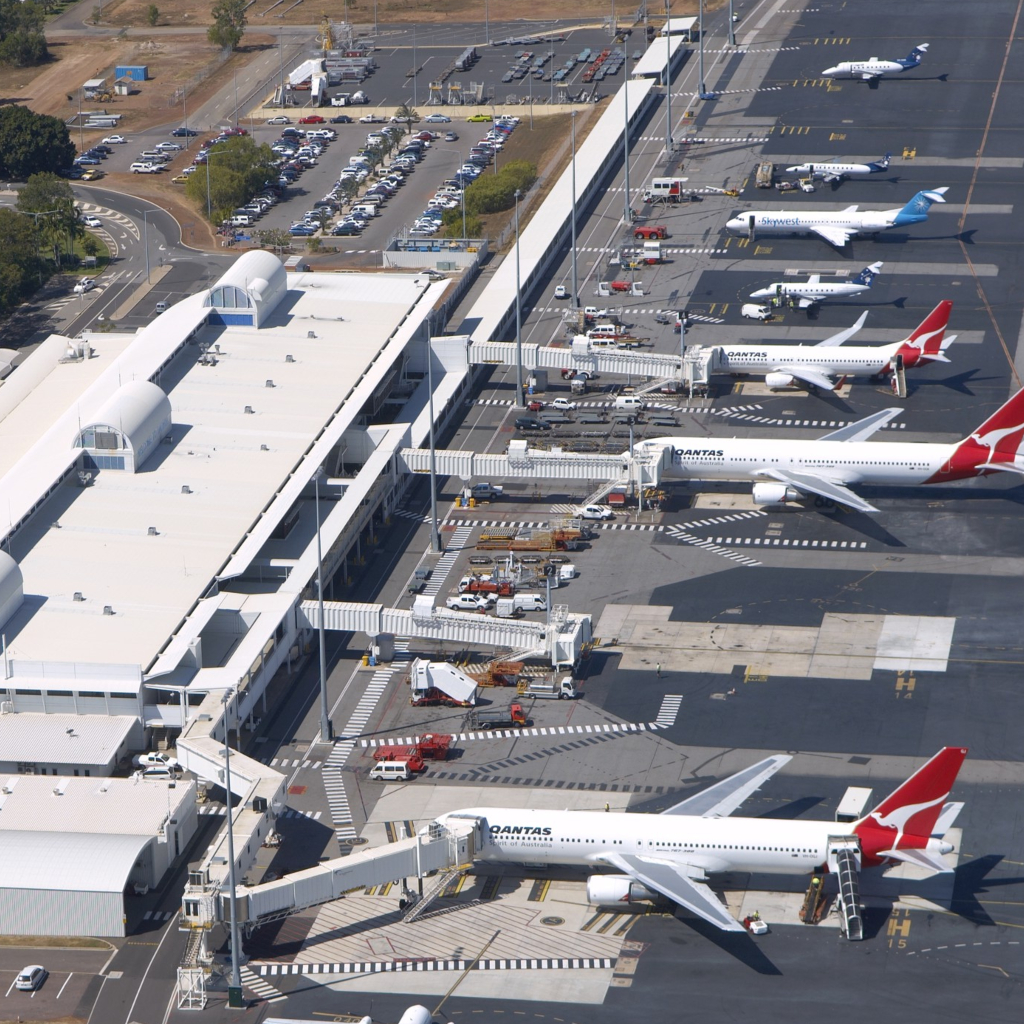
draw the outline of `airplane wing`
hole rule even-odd
[[[879,71],[873,72],[868,72],[866,71],[861,73],[862,80],[869,80],[881,77],[883,72]]]
[[[773,755],[687,798],[661,813],[671,815],[689,815],[707,817],[722,817],[730,815],[751,795],[792,758],[788,755]]]
[[[818,343],[816,347],[832,347],[841,345],[861,329],[869,312],[865,311],[858,320],[852,327],[838,333]]]
[[[861,441],[866,440],[885,424],[901,412],[899,408],[891,408],[874,413],[853,423],[848,424],[819,438],[819,440],[838,441]]]
[[[830,225],[811,225],[807,229],[817,235],[830,244],[838,248],[844,247],[847,243],[853,232],[848,229]]]
[[[880,511],[875,507],[862,499],[846,486],[836,481],[823,477],[772,468],[763,470],[759,475],[787,484],[801,491],[812,493],[859,511],[871,513]]]
[[[829,183],[840,179],[843,176],[839,173],[835,172],[826,172],[822,176],[822,180],[827,183]]]
[[[824,390],[831,391],[836,389],[836,382],[827,375],[816,369],[797,364],[798,365],[781,365],[773,367],[773,371],[787,373],[809,385]]]
[[[745,932],[741,923],[733,918],[724,905],[706,884],[694,881],[682,874],[678,868],[664,861],[656,861],[633,855],[616,853],[606,853],[601,856],[603,861],[684,907],[722,930],[734,932]]]
[[[798,305],[799,309],[804,309],[814,305],[818,301],[815,299],[809,298],[805,296],[801,296]]]

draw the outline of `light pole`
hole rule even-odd
[[[236,866],[234,854],[232,792],[231,787],[228,703],[234,692],[228,689],[222,698],[222,704],[224,708],[224,730],[225,780],[227,807],[228,853],[229,859],[230,913],[231,980],[228,992],[228,1005],[233,1008],[242,1008],[243,998],[239,964],[239,950],[240,940],[238,929],[236,902]]]
[[[699,69],[700,91],[700,98],[705,100],[707,91],[705,84],[704,59],[704,37],[703,26],[704,0],[699,0],[699,34],[700,38],[699,47]]]
[[[519,211],[519,201],[522,195],[521,190],[517,189],[514,194],[515,202],[515,231],[516,237],[515,248],[516,294],[515,310],[516,314],[516,407],[521,407],[524,399],[523,390],[523,375],[522,352],[521,309],[520,252]]]
[[[666,77],[666,96],[667,100],[666,115],[666,153],[671,156],[673,146],[671,105],[672,97],[672,77],[671,66],[672,44],[672,35],[667,30],[666,35],[667,54]],[[670,28],[670,0],[666,0],[665,8],[666,14],[666,26]]]
[[[432,361],[432,352],[431,337],[428,332],[427,346],[428,406],[429,423],[428,430],[430,457],[430,497],[431,519],[431,550],[435,553],[441,553],[441,545],[438,522],[436,471],[436,448],[435,444]]]
[[[728,14],[729,22],[729,39],[730,45],[736,46],[735,30],[734,26],[735,22],[733,11],[733,0],[729,0],[729,10]]]
[[[484,0],[485,18],[485,42],[489,45],[490,41],[489,30],[488,0]]]
[[[571,138],[572,146],[571,169],[571,270],[572,296],[572,307],[577,310],[579,304],[577,266],[577,260],[576,179],[575,158],[576,160],[575,123],[577,113],[574,109],[571,113]]]
[[[624,103],[624,126],[623,141],[624,163],[624,223],[630,224],[632,219],[630,201],[629,166],[629,127],[630,123],[628,97],[629,63],[627,54],[623,89]]]
[[[323,586],[323,564],[321,544],[321,522],[319,512],[319,483],[324,474],[323,466],[318,466],[314,474],[317,559],[317,577],[319,624],[318,634],[319,644],[320,694],[320,716],[321,720],[320,735],[321,742],[328,743],[332,741],[331,726],[328,710],[325,632]]]

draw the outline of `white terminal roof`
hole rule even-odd
[[[211,365],[200,365],[195,347],[189,365],[179,359],[163,376],[173,410],[172,444],[162,445],[138,474],[102,470],[85,489],[70,479],[58,498],[15,536],[12,551],[24,574],[25,604],[5,625],[9,656],[17,660],[148,665],[213,580],[328,424],[358,419],[359,401],[344,403],[394,334],[407,333],[425,317],[439,294],[423,274],[288,274],[288,291],[260,329],[244,327],[206,328],[202,339],[213,342]],[[11,478],[20,503],[29,501],[47,475],[37,464],[48,459],[58,466],[77,430],[125,379],[148,379],[196,323],[205,293],[179,302],[145,329],[117,363],[59,418],[41,442],[32,447],[0,484],[5,490]],[[100,334],[92,340],[102,360],[107,340]]]
[[[136,716],[17,713],[0,715],[0,757],[5,761],[33,763],[85,765],[107,765],[138,721]]]
[[[4,851],[2,885],[6,888],[70,889],[78,891],[120,891],[145,843],[159,834],[166,820],[185,812],[195,800],[195,783],[179,781],[173,787],[165,782],[100,778],[74,778],[46,776],[0,776],[0,849]]]

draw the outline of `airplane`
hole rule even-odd
[[[857,867],[906,862],[939,874],[954,870],[941,858],[954,849],[943,838],[964,805],[946,802],[968,750],[946,746],[866,816],[846,826],[832,821],[803,821],[729,816],[753,793],[792,758],[788,755],[773,755],[682,801],[658,815],[636,814],[610,815],[602,811],[553,811],[483,807],[450,812],[437,820],[442,825],[453,819],[479,819],[483,825],[483,838],[475,858],[489,862],[559,864],[612,869],[617,873],[590,875],[587,884],[587,900],[598,905],[666,897],[726,932],[745,931],[708,885],[708,876],[726,872],[754,872],[776,874],[818,873],[836,866],[833,840],[838,832],[855,840]]]
[[[851,281],[834,281],[822,282],[820,274],[811,274],[806,281],[777,282],[749,294],[751,299],[791,300],[798,299],[798,306],[802,309],[810,307],[828,299],[852,296],[869,290],[875,277],[880,274],[883,262],[876,262],[865,268]]]
[[[813,388],[839,390],[847,376],[860,375],[880,376],[893,370],[898,355],[903,358],[903,369],[930,362],[951,362],[943,353],[956,339],[956,335],[944,336],[953,302],[944,299],[906,339],[882,346],[842,346],[846,341],[861,329],[868,314],[864,313],[853,326],[815,345],[763,345],[735,344],[718,346],[718,355],[713,367],[714,372],[765,374],[765,384],[771,389],[788,387],[799,381]],[[837,381],[832,380],[833,374],[841,378]]]
[[[820,73],[827,78],[850,77],[870,80],[879,78],[885,75],[902,73],[918,66],[929,47],[929,43],[923,43],[912,49],[906,58],[893,60],[883,60],[873,57],[866,61],[844,61]]]
[[[835,160],[827,163],[819,164],[810,162],[785,168],[787,173],[807,176],[828,182],[839,181],[845,177],[862,176],[885,172],[889,167],[891,154],[887,152],[882,160],[868,163],[840,163]]]
[[[662,456],[662,477],[753,482],[753,502],[772,505],[801,500],[810,495],[864,512],[880,511],[850,489],[855,484],[902,486],[945,483],[998,473],[1024,474],[1024,390],[1019,390],[967,438],[951,444],[916,442],[873,444],[863,442],[901,411],[887,408],[831,432],[816,440],[684,437],[661,437],[640,442],[633,450]]]
[[[933,203],[943,203],[948,187],[918,192],[904,207],[886,210],[858,212],[858,205],[853,205],[839,212],[813,211],[745,211],[728,221],[726,228],[732,235],[745,235],[751,239],[758,235],[815,234],[832,245],[841,248],[855,235],[876,233],[896,226],[902,227],[927,220],[930,207]]]

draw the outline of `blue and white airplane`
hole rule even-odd
[[[814,234],[836,247],[844,247],[851,237],[863,234],[874,234],[893,227],[903,227],[927,220],[930,207],[933,203],[943,203],[948,186],[919,192],[903,207],[879,211],[860,211],[856,204],[838,212],[812,211],[744,211],[727,222],[726,229],[730,234],[747,236],[750,240],[760,235]]]
[[[833,67],[826,69],[821,73],[823,77],[830,78],[849,77],[870,80],[879,78],[885,75],[896,74],[915,68],[920,64],[923,56],[930,46],[926,42],[915,47],[906,58],[893,60],[880,60],[876,57],[872,57],[865,61],[843,61]]]
[[[802,309],[808,308],[831,298],[847,297],[859,294],[869,290],[876,276],[881,272],[883,262],[876,262],[865,268],[851,281],[836,280],[823,282],[820,274],[811,274],[805,281],[780,281],[750,293],[750,298],[755,299],[798,300],[798,306]]]
[[[882,160],[866,163],[840,163],[835,160],[830,162],[817,164],[810,162],[785,168],[787,173],[801,175],[822,180],[827,183],[841,180],[846,177],[863,176],[884,172],[889,168],[891,154],[887,152]]]

